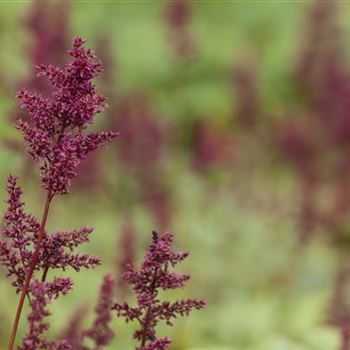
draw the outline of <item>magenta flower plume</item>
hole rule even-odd
[[[193,131],[193,162],[196,170],[204,173],[214,169],[223,169],[228,167],[236,157],[236,146],[233,141],[231,135],[227,131],[227,129],[219,128],[208,118],[200,119],[194,122]]]
[[[234,68],[232,76],[232,87],[236,96],[235,100],[237,105],[234,117],[238,122],[247,132],[252,131],[257,127],[259,114],[260,114],[260,109],[258,85],[258,74],[255,62],[247,62],[244,64],[240,64]]]
[[[138,93],[125,97],[121,103],[115,116],[115,124],[117,129],[122,128],[123,132],[119,140],[118,157],[125,168],[124,170],[137,181],[140,191],[140,199],[150,211],[156,221],[157,225],[162,228],[168,226],[171,218],[171,206],[169,192],[164,182],[158,180],[166,177],[164,174],[164,164],[163,160],[166,151],[169,145],[168,127],[165,123],[161,122],[159,116],[155,113],[148,97]],[[153,176],[157,173],[158,177]]]
[[[86,127],[92,123],[95,114],[102,112],[106,105],[106,98],[97,91],[91,80],[97,76],[102,70],[101,62],[95,62],[95,56],[92,50],[83,48],[84,40],[76,38],[70,51],[73,61],[67,65],[66,72],[55,66],[38,66],[38,77],[43,76],[48,78],[53,88],[52,99],[46,99],[41,95],[22,89],[17,95],[21,102],[21,107],[27,109],[31,120],[30,124],[22,120],[18,121],[18,127],[22,132],[30,154],[33,160],[39,164],[40,173],[45,190],[52,195],[68,193],[71,180],[76,176],[79,163],[92,151],[115,138],[117,134],[113,132],[86,133]]]
[[[21,82],[21,86],[25,86],[34,91],[39,92],[46,97],[50,95],[50,85],[43,79],[36,79],[36,74],[35,67],[39,64],[48,64],[63,65],[67,62],[66,53],[69,44],[70,8],[69,1],[55,2],[34,0],[29,3],[28,11],[25,15],[23,23],[24,28],[31,38],[29,46],[25,46],[26,54],[30,61],[31,68],[27,77]],[[20,110],[16,108],[10,111],[9,118],[12,121],[18,121]],[[26,159],[23,170],[28,171],[30,168],[30,162]],[[28,119],[24,116],[20,116],[25,120]]]
[[[32,256],[32,252],[30,247],[39,229],[40,225],[36,218],[24,211],[24,202],[21,201],[22,190],[17,184],[17,178],[14,176],[9,176],[7,182],[7,191],[8,195],[7,204],[7,209],[4,215],[4,225],[1,233],[3,238],[0,242],[0,264],[7,270],[7,276],[13,278],[13,282],[12,283],[18,293],[23,287],[26,274],[26,269]]]
[[[31,296],[30,301],[31,312],[28,316],[28,321],[29,325],[27,333],[23,340],[22,344],[17,350],[35,350],[39,349],[58,350],[71,350],[69,344],[64,341],[49,341],[44,337],[44,333],[49,329],[49,323],[44,320],[51,315],[47,308],[47,307],[51,300],[56,298],[61,294],[65,294],[72,288],[72,281],[68,278],[56,278],[51,282],[41,282],[35,279],[31,284],[29,292]]]
[[[56,347],[55,343],[46,341],[43,337],[50,325],[43,320],[50,314],[47,307],[50,302],[61,294],[65,294],[71,289],[72,281],[68,278],[54,278],[52,282],[44,282],[47,276],[48,269],[60,269],[65,270],[70,267],[77,271],[83,268],[92,268],[99,264],[100,260],[87,254],[79,254],[72,252],[78,245],[88,242],[92,228],[83,227],[75,230],[45,234],[40,247],[38,259],[33,271],[41,276],[42,283],[36,279],[31,282],[26,294],[29,300],[32,311],[28,316],[29,330],[19,350],[28,350],[40,348],[45,349],[66,349],[66,347]],[[23,290],[27,271],[33,259],[33,252],[32,245],[37,238],[40,225],[36,218],[24,211],[24,204],[21,200],[22,190],[17,184],[17,178],[9,175],[7,188],[8,196],[7,202],[8,206],[4,216],[4,226],[2,232],[3,239],[0,243],[0,264],[6,268],[8,277],[12,278],[12,284],[18,293]]]
[[[169,270],[187,257],[188,253],[180,252],[176,253],[171,250],[171,245],[173,241],[173,235],[169,233],[163,235],[153,232],[153,238],[140,269],[138,270],[131,266],[124,274],[125,280],[132,285],[137,301],[137,307],[131,307],[126,303],[122,304],[116,303],[113,308],[117,311],[118,316],[125,318],[126,322],[135,320],[139,322],[140,327],[134,333],[134,338],[138,340],[139,344],[136,349],[139,350],[162,350],[167,348],[171,341],[168,337],[162,338],[157,338],[156,333],[156,326],[161,321],[165,321],[167,325],[172,325],[172,320],[178,316],[184,316],[189,314],[192,309],[200,309],[205,306],[205,302],[201,300],[191,299],[181,300],[174,302],[163,301],[159,300],[159,291],[171,289],[182,288],[189,279],[190,275],[178,275]]]
[[[110,275],[105,275],[101,288],[98,303],[95,309],[96,314],[96,318],[92,326],[88,331],[84,332],[84,336],[85,336],[93,340],[94,344],[93,350],[101,349],[112,341],[115,335],[109,325],[111,321],[112,317],[112,307],[114,303],[115,285],[114,278]],[[86,349],[84,346],[82,349]]]
[[[177,57],[181,59],[185,59],[189,58],[193,54],[195,50],[195,46],[190,35],[189,28],[191,18],[191,14],[190,1],[186,0],[168,0],[165,16],[166,21],[169,29],[170,39],[173,46],[174,52]]]
[[[64,53],[69,43],[69,25],[70,9],[69,2],[43,2],[39,0],[34,0],[31,5],[25,19],[25,26],[32,36],[32,42],[28,53],[31,60],[34,65],[41,64],[63,64],[66,58]],[[43,89],[42,83],[40,84],[32,78],[29,82],[31,83],[33,88],[37,88],[40,92],[44,92],[47,90],[47,86]]]
[[[82,341],[81,326],[85,318],[87,309],[85,305],[83,305],[76,309],[73,314],[70,318],[61,335],[60,339],[61,339],[67,342],[72,348],[73,349],[78,349]]]
[[[51,65],[46,66],[42,65],[38,66],[39,75],[47,78],[52,87],[51,97],[47,98],[40,94],[23,89],[17,95],[21,102],[21,107],[27,109],[30,119],[29,123],[19,119],[18,126],[22,133],[31,157],[39,166],[43,187],[46,193],[46,200],[41,221],[24,211],[24,204],[20,198],[23,190],[17,186],[16,178],[11,175],[8,179],[8,208],[5,214],[5,224],[1,234],[4,238],[0,244],[0,262],[7,270],[7,275],[13,278],[13,284],[20,296],[9,341],[8,350],[13,350],[20,318],[26,297],[30,300],[33,312],[41,315],[40,322],[47,314],[45,307],[52,299],[51,284],[33,285],[32,278],[46,284],[49,270],[72,268],[77,271],[83,268],[92,268],[99,264],[100,260],[87,254],[75,254],[74,249],[79,245],[86,242],[93,229],[86,227],[76,230],[48,234],[45,229],[52,201],[55,195],[68,193],[73,178],[77,175],[79,163],[91,152],[115,138],[118,134],[114,132],[87,132],[87,127],[93,123],[95,115],[103,111],[106,105],[106,98],[97,91],[92,81],[102,70],[101,63],[96,60],[93,50],[83,48],[84,40],[75,37],[73,47],[69,52],[73,59],[64,70]],[[37,347],[55,349],[54,345],[37,344],[30,338],[26,339],[24,345],[33,343],[33,350]],[[47,290],[48,299],[40,299],[40,293],[36,292],[40,287],[44,296]],[[34,337],[36,333],[31,328],[28,337]],[[48,327],[39,326],[42,335]],[[65,294],[69,289],[65,288],[61,294]],[[35,300],[39,300],[37,305],[32,304]]]
[[[37,219],[24,211],[24,202],[21,201],[22,190],[17,184],[17,178],[9,175],[7,188],[8,196],[7,204],[8,208],[4,216],[4,226],[2,233],[4,240],[0,242],[0,262],[7,270],[7,276],[13,278],[13,285],[16,289],[18,293],[23,287],[27,269],[31,262],[33,256],[32,243],[36,240],[40,225]],[[60,269],[64,270],[70,267],[77,271],[83,268],[92,268],[100,264],[100,259],[86,254],[77,254],[72,251],[79,245],[89,241],[89,235],[94,231],[90,228],[85,227],[71,231],[57,232],[48,235],[46,232],[41,244],[39,256],[35,267],[35,271],[45,271],[49,269]]]
[[[79,331],[80,316],[79,314],[73,318],[73,333],[69,330],[65,332],[63,339],[71,346],[72,350],[100,350],[105,349],[105,346],[111,343],[115,335],[114,331],[110,327],[110,323],[112,319],[112,306],[114,305],[115,283],[114,278],[110,275],[106,275],[103,280],[95,312],[96,316],[92,326],[87,330],[83,331]],[[86,341],[87,337],[89,341]],[[86,345],[87,342],[90,345]]]

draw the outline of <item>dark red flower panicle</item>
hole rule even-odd
[[[137,307],[132,307],[126,303],[122,304],[118,303],[113,306],[119,317],[125,318],[126,322],[135,320],[139,322],[140,327],[134,333],[134,338],[139,341],[139,346],[135,349],[140,350],[164,350],[171,342],[169,338],[157,338],[156,333],[156,326],[161,321],[165,321],[167,325],[172,325],[172,319],[178,316],[188,315],[192,309],[200,309],[205,306],[205,302],[201,300],[191,299],[181,300],[174,302],[163,301],[159,300],[159,291],[180,288],[184,287],[185,283],[189,280],[190,276],[177,274],[169,270],[186,258],[189,253],[181,252],[172,252],[171,245],[173,241],[173,235],[169,233],[161,235],[153,231],[152,242],[148,248],[143,262],[138,270],[131,266],[124,274],[125,280],[132,285],[137,301]]]
[[[87,254],[75,253],[75,249],[78,245],[88,242],[92,229],[87,227],[69,231],[48,234],[45,228],[51,202],[55,195],[68,193],[72,178],[76,176],[79,163],[90,153],[117,136],[116,132],[87,132],[87,127],[92,124],[96,114],[102,112],[106,105],[106,98],[97,91],[92,81],[102,70],[101,63],[95,59],[94,51],[83,48],[84,40],[75,37],[73,47],[69,52],[73,59],[64,70],[52,65],[38,65],[38,76],[46,76],[52,87],[51,97],[47,98],[40,94],[23,89],[18,94],[22,108],[27,109],[30,119],[29,123],[20,119],[17,126],[22,132],[31,157],[39,166],[43,187],[46,193],[46,201],[41,222],[24,210],[24,204],[21,200],[22,190],[17,184],[17,178],[9,175],[7,187],[8,196],[7,207],[4,217],[4,226],[1,232],[3,238],[0,242],[0,263],[5,267],[8,277],[12,277],[12,284],[20,294],[19,301],[9,341],[9,350],[14,348],[17,331],[25,299],[28,298],[32,311],[28,317],[29,329],[20,350],[33,350],[39,348],[53,350],[67,349],[67,342],[48,342],[44,334],[50,325],[43,319],[48,316],[47,305],[60,294],[65,294],[70,290],[72,283],[69,279],[55,278],[47,282],[49,270],[72,268],[77,271],[83,268],[92,268],[100,264],[100,260]]]
[[[236,156],[236,146],[232,137],[227,128],[219,128],[209,118],[204,118],[195,121],[193,127],[193,164],[196,170],[204,173],[214,169],[222,169],[230,167]]]
[[[27,333],[24,338],[21,345],[17,350],[35,350],[39,349],[56,350],[72,350],[69,344],[65,341],[49,341],[44,336],[45,332],[49,329],[49,323],[45,319],[51,315],[47,308],[51,301],[61,295],[67,294],[72,287],[72,281],[68,278],[56,278],[51,282],[43,282],[36,280],[32,280],[29,292],[31,297],[29,302],[31,310],[28,316],[28,323],[29,325]]]
[[[117,129],[122,129],[123,132],[119,140],[118,155],[121,162],[125,169],[137,182],[139,186],[141,200],[150,210],[156,221],[157,225],[162,228],[168,225],[171,218],[170,211],[171,204],[169,192],[165,183],[162,183],[160,179],[167,178],[164,174],[164,159],[168,146],[169,137],[166,124],[162,122],[158,115],[155,113],[148,97],[143,94],[139,94],[135,93],[123,99],[119,106],[115,116],[115,122]]]
[[[190,1],[186,0],[168,0],[165,16],[166,21],[168,25],[171,41],[173,45],[174,51],[177,57],[182,59],[186,59],[190,57],[195,52],[194,44],[190,35],[189,29],[189,25],[191,17]]]
[[[52,98],[48,99],[39,94],[23,89],[17,95],[21,102],[21,107],[27,109],[31,120],[30,124],[22,120],[18,121],[18,127],[22,132],[30,154],[33,160],[39,164],[40,172],[44,188],[52,195],[68,193],[72,179],[77,175],[77,169],[81,160],[85,159],[88,154],[117,136],[116,132],[94,132],[88,133],[85,128],[92,123],[95,115],[103,111],[106,106],[106,98],[97,91],[91,80],[97,76],[102,70],[101,62],[95,60],[94,52],[90,49],[83,49],[84,40],[75,37],[70,55],[74,58],[72,62],[67,65],[65,72],[56,66],[38,66],[38,76],[45,76],[50,82],[53,89]]]
[[[13,284],[18,293],[22,289],[27,269],[31,262],[33,254],[33,242],[36,241],[40,225],[37,219],[24,211],[24,202],[21,201],[22,190],[17,184],[17,178],[9,175],[7,188],[8,196],[7,202],[8,206],[4,216],[4,227],[2,231],[2,235],[4,239],[0,242],[0,262],[7,270],[7,275],[13,278]],[[74,253],[73,251],[77,246],[89,241],[89,236],[93,230],[87,227],[70,231],[56,232],[50,234],[46,234],[42,242],[39,257],[34,271],[44,271],[47,269],[60,269],[64,270],[70,267],[77,271],[83,268],[92,268],[100,264],[100,260],[96,257],[91,256],[87,254]]]
[[[84,336],[92,339],[95,345],[94,349],[100,349],[105,346],[109,344],[113,339],[115,335],[114,331],[110,328],[110,324],[112,317],[112,307],[114,303],[115,286],[115,282],[114,278],[110,275],[105,275],[100,291],[99,299],[97,305],[95,309],[96,315],[95,321],[90,329],[84,332]]]

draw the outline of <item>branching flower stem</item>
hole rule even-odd
[[[22,311],[25,299],[28,292],[29,287],[32,276],[39,257],[41,243],[44,237],[45,233],[45,228],[49,212],[51,202],[54,196],[49,192],[47,196],[40,228],[34,252],[29,269],[27,273],[23,289],[22,289],[19,301],[17,308],[16,315],[13,324],[10,338],[8,346],[8,350],[13,350],[14,345]]]
[[[151,305],[150,305],[147,310],[146,313],[144,320],[140,322],[140,324],[142,327],[143,328],[142,333],[143,333],[141,341],[141,347],[144,347],[146,343],[150,319],[152,310],[151,309]],[[156,269],[154,273],[153,281],[152,282],[151,291],[152,293],[156,293],[155,288],[155,284],[157,280],[158,269]]]

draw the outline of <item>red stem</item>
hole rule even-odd
[[[13,350],[14,345],[17,331],[22,311],[25,299],[28,292],[31,279],[39,256],[41,244],[45,234],[45,228],[50,206],[51,201],[53,197],[49,192],[46,199],[45,206],[41,223],[35,249],[34,252],[25,281],[20,297],[12,329],[11,336],[9,341],[8,350]]]
[[[142,327],[142,333],[141,346],[144,347],[147,340],[147,334],[149,326],[149,324],[151,316],[151,305],[149,305],[146,312],[144,319],[141,323]],[[156,268],[154,274],[151,286],[151,292],[153,293],[155,289],[155,284],[157,280],[158,268]]]
[[[42,275],[42,277],[41,281],[44,282],[46,281],[47,276],[49,268],[50,267],[46,267]]]

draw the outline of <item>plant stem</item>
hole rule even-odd
[[[144,347],[147,340],[147,333],[149,325],[150,312],[150,308],[148,308],[146,313],[145,318],[143,322],[143,328],[142,333],[143,331],[141,342],[141,347]]]
[[[47,276],[49,268],[50,267],[46,267],[43,273],[41,281],[44,282],[46,281]]]
[[[8,350],[13,350],[14,345],[17,331],[22,311],[25,299],[29,289],[31,279],[34,272],[37,261],[39,256],[41,243],[44,237],[45,233],[45,228],[50,206],[51,201],[54,196],[49,193],[48,192],[45,205],[42,219],[34,252],[25,281],[20,297],[12,329],[11,335],[8,346]]]
[[[149,324],[151,317],[152,310],[151,309],[151,305],[149,305],[146,312],[144,319],[141,324],[142,326],[142,330],[141,347],[144,347],[146,343],[147,340]],[[158,268],[156,268],[151,285],[151,292],[152,294],[155,293],[155,286],[157,279],[158,272]]]

